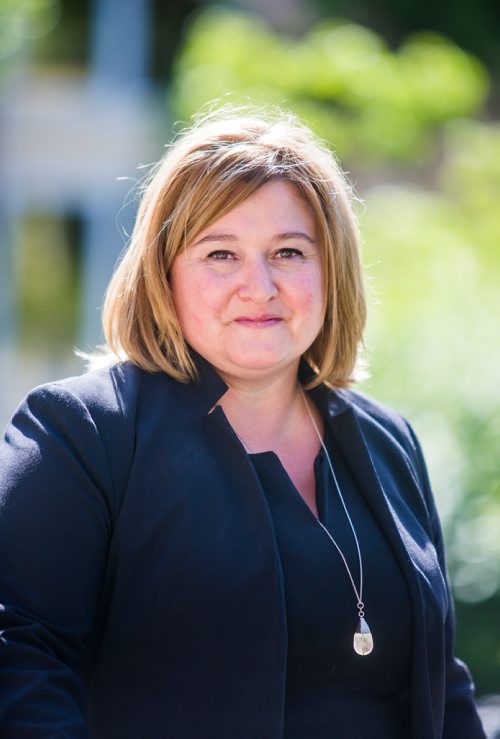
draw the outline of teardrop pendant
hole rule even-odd
[[[364,618],[361,617],[357,628],[354,634],[353,645],[356,653],[362,656],[366,656],[372,652],[374,644],[372,635],[368,625]]]

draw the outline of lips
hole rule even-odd
[[[275,315],[263,315],[259,316],[240,316],[233,321],[239,325],[251,328],[266,328],[275,326],[282,322],[283,319],[279,316]]]

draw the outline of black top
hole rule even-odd
[[[353,636],[358,620],[355,594],[340,556],[289,478],[278,457],[272,452],[253,454],[251,458],[267,497],[274,524],[284,577],[288,632],[288,653],[284,736],[288,739],[407,739],[410,735],[411,606],[405,579],[390,547],[331,436],[325,439],[335,472],[359,540],[364,571],[364,589],[365,617],[374,637],[374,651],[368,656],[359,656],[353,650]],[[331,475],[325,455],[322,449],[314,462],[318,516],[342,549],[357,587],[359,583],[359,565],[354,539]]]

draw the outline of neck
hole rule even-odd
[[[224,378],[229,388],[219,402],[228,420],[248,451],[256,452],[270,450],[278,450],[292,441],[293,437],[297,436],[304,424],[311,421],[304,416],[307,412],[302,395],[302,390],[298,380],[296,367],[285,376],[281,374],[256,383],[245,381],[232,381],[228,378]]]

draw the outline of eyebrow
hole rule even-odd
[[[240,239],[235,235],[230,233],[210,233],[195,242],[192,246],[197,246],[208,243],[217,242],[236,242]],[[316,240],[306,233],[299,231],[291,231],[277,234],[271,239],[278,242],[280,241],[297,240],[304,240],[312,244],[316,243]]]

